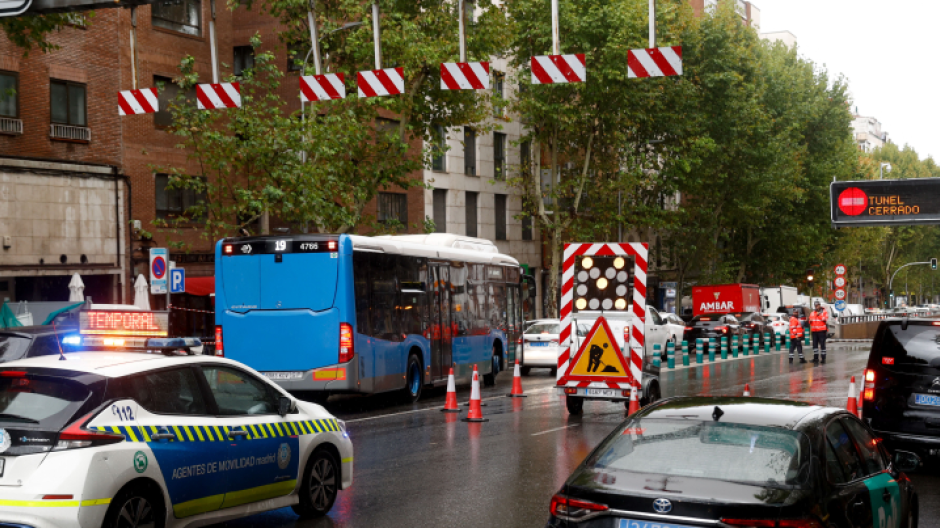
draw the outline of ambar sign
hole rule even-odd
[[[940,178],[921,178],[906,180],[890,180],[834,182],[830,185],[831,219],[834,227],[843,227],[877,225],[940,224]]]

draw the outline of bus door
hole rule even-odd
[[[430,269],[433,279],[431,290],[430,329],[432,377],[436,379],[446,378],[452,363],[452,356],[451,345],[452,335],[450,311],[450,297],[449,264],[431,264]]]

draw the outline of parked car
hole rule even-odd
[[[685,322],[675,314],[667,312],[661,312],[651,307],[647,307],[649,323],[646,328],[646,344],[645,351],[651,351],[654,349],[653,345],[660,345],[661,354],[664,359],[666,357],[667,343],[673,343],[677,348],[681,343],[685,330]]]
[[[729,314],[722,315],[701,315],[693,317],[689,324],[685,327],[683,339],[688,342],[690,346],[694,344],[696,339],[713,339],[720,340],[721,337],[728,337],[729,343],[734,336],[742,336],[746,334],[746,330],[734,316]]]
[[[25,326],[10,329],[0,330],[0,363],[21,359],[60,354],[62,342],[68,336],[77,334],[77,328],[73,327],[33,326]]]
[[[781,313],[763,313],[762,316],[765,320],[773,329],[774,335],[785,335],[788,333],[789,325],[789,314]]]
[[[559,319],[542,319],[525,323],[527,327],[520,338],[522,353],[520,359],[520,371],[523,376],[528,376],[533,368],[550,368],[553,375],[557,370],[557,364],[561,346],[559,339],[561,328],[561,323]],[[578,329],[577,334],[574,338],[574,347],[580,346],[580,338],[584,337],[590,329],[590,325],[585,322],[578,321],[577,325]]]
[[[761,314],[753,312],[731,313],[741,324],[746,329],[746,333],[752,336],[756,335],[759,336],[760,345],[764,347],[764,339],[767,333],[775,333],[774,329],[764,318]]]

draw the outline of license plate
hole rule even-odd
[[[618,392],[617,390],[613,389],[595,389],[589,388],[585,390],[585,395],[589,396],[612,397],[616,397]]]
[[[528,343],[530,346],[537,347],[544,347],[548,346],[548,343],[546,342],[530,342]]]
[[[271,380],[296,380],[304,378],[304,372],[265,372],[261,373],[266,377]]]
[[[936,406],[940,406],[940,396],[933,395],[919,394],[914,394],[914,403],[920,405]]]
[[[693,528],[687,525],[674,524],[670,523],[665,523],[658,521],[649,521],[625,519],[619,519],[618,528]]]

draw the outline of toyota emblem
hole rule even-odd
[[[653,501],[653,509],[658,513],[668,513],[672,510],[672,506],[671,502],[667,499],[663,498],[658,498]]]

